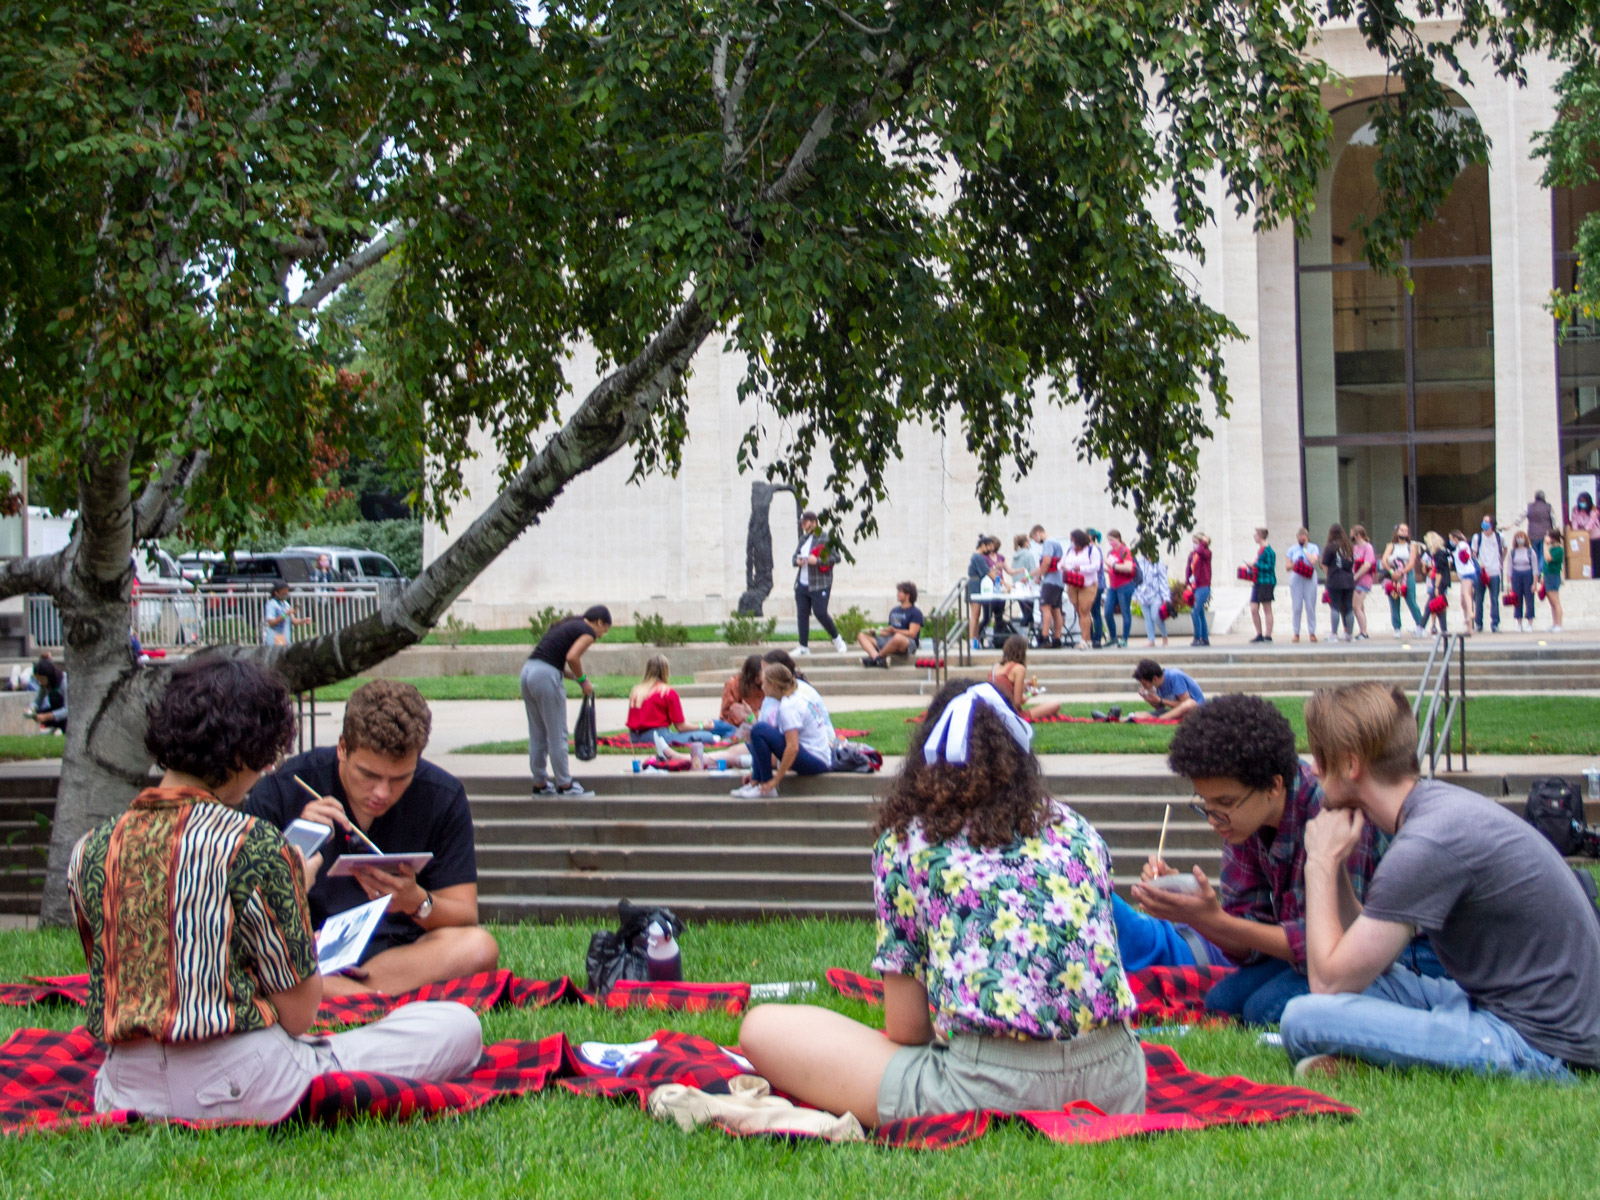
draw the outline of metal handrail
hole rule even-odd
[[[1463,771],[1467,769],[1465,635],[1440,633],[1436,638],[1425,666],[1414,707],[1419,729],[1417,752],[1419,763],[1426,759],[1428,777],[1435,777],[1441,745],[1445,756],[1447,772],[1454,769],[1450,739],[1458,713],[1461,720],[1460,751]],[[1457,652],[1460,664],[1452,687],[1451,651]],[[1445,704],[1442,725],[1439,720],[1441,701]]]
[[[935,676],[941,688],[948,680],[948,657],[951,638],[959,628],[961,634],[955,639],[958,652],[958,665],[971,666],[970,643],[966,636],[966,624],[962,619],[962,602],[968,581],[963,577],[950,590],[929,615],[930,622],[936,622],[937,631],[932,641],[935,665]],[[954,614],[955,620],[947,622],[941,618]]]

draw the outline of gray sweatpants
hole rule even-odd
[[[1301,632],[1302,613],[1304,613],[1310,636],[1315,636],[1317,629],[1317,605],[1319,584],[1316,578],[1302,576],[1291,571],[1289,575],[1291,599],[1293,632],[1297,635]]]
[[[531,658],[525,662],[520,678],[520,689],[524,701],[529,731],[529,763],[534,788],[545,786],[547,757],[557,789],[564,789],[572,783],[567,751],[567,703],[562,672],[547,663]]]
[[[281,1026],[194,1043],[163,1044],[148,1040],[112,1045],[95,1078],[95,1107],[98,1113],[127,1108],[148,1116],[188,1120],[277,1121],[293,1112],[315,1076],[334,1071],[383,1073],[415,1080],[442,1082],[470,1071],[482,1055],[480,1020],[470,1008],[454,1002],[414,1002],[372,1024],[326,1037],[291,1037]]]

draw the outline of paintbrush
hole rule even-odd
[[[383,851],[366,835],[352,823],[347,829],[348,833],[358,838],[368,846],[373,854],[382,855]],[[296,774],[291,777],[315,799],[323,799],[323,795]]]

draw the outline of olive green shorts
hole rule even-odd
[[[904,1047],[892,1057],[880,1082],[877,1106],[880,1123],[916,1116],[989,1109],[1005,1112],[1058,1110],[1075,1101],[1087,1100],[1107,1113],[1141,1113],[1145,1110],[1146,1064],[1138,1040],[1127,1025],[1118,1023],[1063,1041],[965,1035],[943,1043]]]

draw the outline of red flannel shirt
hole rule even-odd
[[[1297,786],[1287,794],[1283,814],[1270,847],[1257,833],[1240,845],[1225,844],[1223,851],[1220,894],[1223,908],[1231,915],[1265,924],[1279,924],[1287,935],[1294,968],[1304,974],[1306,970],[1305,920],[1305,863],[1304,830],[1307,823],[1321,811],[1322,792],[1308,765],[1301,763]],[[1357,900],[1362,900],[1381,853],[1376,828],[1368,821],[1358,844],[1346,863]],[[1229,957],[1244,966],[1264,956],[1256,953]]]

